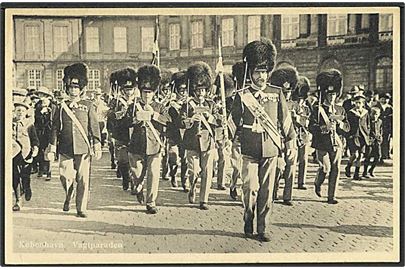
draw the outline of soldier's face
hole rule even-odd
[[[254,70],[252,74],[251,73],[252,80],[254,84],[260,87],[264,87],[265,86],[267,81],[268,81],[268,75],[269,75],[267,71],[265,70]]]
[[[72,97],[79,97],[81,92],[79,87],[77,86],[69,86],[68,90],[68,94]]]
[[[207,94],[207,90],[204,88],[197,88],[195,92],[197,98],[201,99],[205,98]]]
[[[336,100],[337,94],[335,93],[327,93],[326,98],[327,99],[329,103],[334,104]]]
[[[152,91],[142,91],[141,93],[141,97],[143,101],[145,104],[149,104],[152,103],[154,95],[154,92]]]
[[[134,93],[134,88],[125,88],[124,90],[124,94],[128,97],[132,96]]]

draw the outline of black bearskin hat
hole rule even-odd
[[[298,73],[297,71],[294,67],[290,66],[288,67],[278,68],[271,73],[270,79],[270,83],[275,86],[277,86],[283,88],[283,91],[292,91],[296,88],[298,80]]]
[[[172,72],[170,70],[166,69],[162,69],[160,73],[161,75],[161,85],[162,87],[165,86],[169,85],[171,82]]]
[[[324,97],[326,93],[334,92],[336,93],[338,97],[342,94],[342,88],[343,84],[342,79],[342,75],[340,71],[336,69],[329,69],[318,74],[316,78],[316,82],[318,91],[319,91],[323,98]]]
[[[253,72],[255,68],[265,69],[267,72],[271,72],[274,68],[277,52],[275,47],[271,40],[264,38],[259,39],[261,40],[252,41],[246,45],[243,51],[243,59],[248,63],[248,67],[249,73]]]
[[[136,85],[136,79],[137,75],[135,69],[131,68],[132,67],[128,67],[121,70],[120,69],[116,75],[116,78],[118,85],[119,86],[121,90],[127,88],[134,88]]]
[[[190,96],[194,96],[195,90],[200,88],[204,88],[209,92],[211,88],[212,84],[212,73],[211,69],[207,63],[203,62],[196,62],[188,68],[187,73],[187,77],[189,81],[189,88]]]
[[[68,89],[70,85],[74,86],[78,86],[82,91],[85,86],[87,86],[88,81],[87,74],[88,66],[83,63],[75,63],[64,68],[64,74],[63,81],[66,86],[66,89]]]
[[[224,79],[225,95],[225,96],[229,96],[233,94],[232,93],[234,89],[235,88],[233,78],[232,80],[232,75],[227,73],[224,73],[223,75]],[[221,96],[220,87],[220,77],[221,76],[217,75],[214,85],[216,86],[216,94],[219,98]]]
[[[236,62],[232,67],[232,74],[233,78],[237,85],[237,88],[240,89],[243,87],[243,81],[245,77],[245,72],[248,72],[246,71],[245,70],[245,63],[243,62]],[[246,77],[247,79],[247,76]]]
[[[160,84],[161,80],[160,69],[155,65],[150,64],[142,66],[138,70],[138,87],[141,91],[146,90],[151,90],[156,91],[158,88]]]
[[[293,93],[294,98],[301,98],[306,99],[310,90],[310,83],[308,78],[304,76],[299,76],[298,79],[298,81],[294,94]]]
[[[117,80],[118,76],[119,70],[115,70],[117,71],[113,71],[110,75],[110,84],[117,84],[118,82],[118,78]]]
[[[185,70],[181,70],[183,71],[179,71],[173,74],[171,80],[174,87],[174,90],[177,91],[181,86],[186,87],[187,87],[187,73],[186,75],[187,71]]]

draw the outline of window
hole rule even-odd
[[[99,42],[99,28],[97,27],[87,27],[86,30],[86,51],[89,53],[98,52],[100,51]]]
[[[248,42],[249,42],[260,39],[261,33],[260,29],[261,27],[260,16],[248,16]]]
[[[360,29],[369,29],[369,15],[367,14],[362,14],[361,17]]]
[[[380,91],[381,92],[391,92],[392,90],[392,83],[393,79],[392,74],[392,59],[388,57],[383,57],[378,60],[376,68],[376,89]]]
[[[54,53],[60,53],[67,52],[68,50],[68,27],[66,26],[54,26],[53,29],[53,37]]]
[[[169,49],[172,50],[179,50],[180,48],[180,24],[170,24],[169,27]]]
[[[114,27],[114,52],[127,52],[127,31],[126,27]]]
[[[64,74],[63,69],[57,69],[56,72],[56,89],[60,90],[64,90],[65,88],[63,81],[63,78]]]
[[[40,42],[39,27],[37,26],[26,26],[25,29],[25,51],[28,53],[38,53],[40,50]]]
[[[203,22],[201,21],[193,21],[191,27],[192,32],[191,35],[191,48],[203,48]]]
[[[99,87],[100,87],[100,71],[95,69],[90,69],[88,73],[88,90],[94,90]]]
[[[28,87],[33,87],[37,88],[41,86],[42,84],[42,74],[41,70],[34,69],[32,70],[28,70]]]
[[[141,27],[141,34],[142,52],[153,52],[154,48],[154,36],[155,31],[154,27]]]
[[[282,40],[286,40],[295,39],[299,37],[300,28],[299,19],[299,15],[281,15],[282,19],[282,25],[281,38]]]
[[[345,14],[329,14],[327,17],[327,35],[330,36],[336,36],[345,35],[347,32],[347,15]]]
[[[393,15],[391,14],[379,14],[379,32],[386,32],[393,31]]]
[[[234,46],[234,19],[232,18],[222,19],[222,27],[221,31],[222,41],[222,46]]]

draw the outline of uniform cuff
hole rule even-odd
[[[286,149],[295,149],[297,148],[296,144],[296,140],[294,139],[292,139],[286,142],[285,143]]]

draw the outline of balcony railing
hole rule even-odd
[[[281,48],[283,49],[298,48],[302,48],[317,47],[318,43],[316,38],[298,38],[296,39],[292,39],[282,40],[281,43]]]
[[[382,41],[392,40],[393,31],[381,31],[383,32],[379,32],[379,40]]]
[[[350,34],[343,35],[329,36],[327,38],[327,43],[329,46],[342,45],[360,44],[367,43],[369,40],[369,36],[368,32],[363,34],[354,34],[356,35]]]

